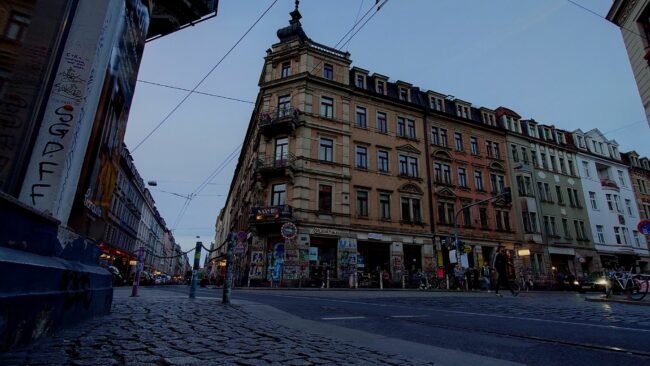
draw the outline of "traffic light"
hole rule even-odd
[[[505,187],[502,192],[502,196],[504,201],[509,204],[510,203],[512,202],[512,198],[511,189],[510,187]]]

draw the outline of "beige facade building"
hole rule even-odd
[[[607,16],[608,20],[620,27],[624,41],[637,84],[648,122],[650,125],[650,0],[615,0]]]

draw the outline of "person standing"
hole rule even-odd
[[[500,287],[503,286],[510,290],[513,296],[518,296],[519,293],[510,288],[508,284],[508,280],[507,265],[508,267],[507,259],[504,246],[500,246],[496,255],[494,261],[494,266],[497,272],[497,282],[495,285],[495,294],[500,297],[503,296],[499,292]]]
[[[481,275],[482,287],[488,291],[489,292],[490,292],[491,282],[490,277],[491,279],[491,269],[488,265],[488,261],[484,261],[483,267],[481,269]]]

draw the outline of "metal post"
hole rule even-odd
[[[190,287],[189,298],[193,299],[196,298],[196,294],[197,282],[198,272],[200,265],[200,261],[202,242],[197,242],[195,247],[194,262],[192,274],[191,285]]]
[[[139,284],[144,262],[144,246],[141,246],[138,251],[138,260],[136,268],[136,272],[134,276],[134,278],[131,297],[138,297],[139,295]]]
[[[328,269],[326,273],[327,278],[326,279],[326,288],[330,289],[330,270]]]
[[[406,281],[405,278],[406,280],[406,275],[402,275],[402,288],[405,289],[405,285]]]
[[[232,283],[233,277],[233,251],[235,243],[236,237],[236,233],[232,232],[231,236],[227,246],[226,263],[226,277],[224,283],[222,301],[223,304],[230,304],[231,302]]]
[[[384,290],[383,289],[383,273],[384,271],[382,270],[380,271],[379,272],[379,279],[380,289]]]

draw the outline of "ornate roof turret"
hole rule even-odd
[[[299,5],[299,0],[295,0],[295,9],[290,13],[291,19],[289,22],[289,26],[282,28],[277,31],[277,35],[281,42],[287,42],[297,38],[301,41],[307,40],[308,38],[301,25],[300,20],[302,17],[298,9]]]

